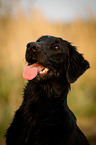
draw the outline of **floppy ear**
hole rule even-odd
[[[69,61],[68,76],[69,82],[71,83],[75,82],[78,78],[78,77],[82,75],[86,70],[87,69],[90,67],[88,62],[86,61],[82,55],[83,54],[78,53],[75,46],[73,46],[69,43],[68,42],[69,54]]]

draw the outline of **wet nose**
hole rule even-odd
[[[31,42],[27,44],[27,50],[32,50],[34,52],[39,49],[39,45],[34,42]]]

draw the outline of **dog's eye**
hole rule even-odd
[[[60,46],[56,44],[55,46],[54,44],[54,48],[57,50],[61,49],[60,48]]]

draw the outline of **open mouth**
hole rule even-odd
[[[34,63],[26,66],[25,67],[23,75],[24,79],[28,80],[32,80],[33,79],[38,75],[42,77],[47,74],[48,74],[49,70],[49,69],[41,65],[37,62]]]

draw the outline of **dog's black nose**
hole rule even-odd
[[[39,46],[40,45],[36,44],[36,42],[31,42],[27,44],[27,50],[32,50],[34,53],[37,49],[38,51]]]

